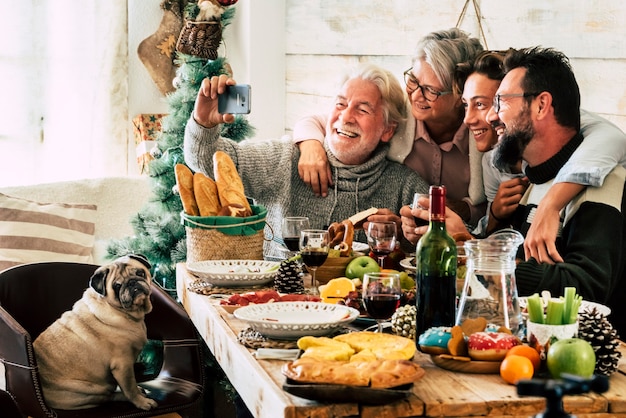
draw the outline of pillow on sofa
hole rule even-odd
[[[95,222],[97,205],[85,204],[44,203],[13,197],[0,193],[0,271],[12,266],[25,263],[45,261],[70,261],[91,263],[94,243]]]

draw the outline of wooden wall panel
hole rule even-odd
[[[287,100],[285,124],[288,131],[302,114],[318,111],[327,103],[324,98],[334,95],[336,74],[342,68],[359,60],[369,60],[385,66],[400,78],[404,70],[410,66],[410,58],[417,40],[426,33],[455,26],[466,0],[306,0],[287,0],[285,33]],[[501,49],[539,45],[557,48],[570,56],[580,85],[584,108],[600,113],[626,130],[626,13],[626,3],[621,0],[528,0],[521,2],[514,0],[478,0],[487,46],[492,49]],[[460,27],[473,36],[481,37],[471,0]]]

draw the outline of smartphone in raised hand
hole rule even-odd
[[[250,95],[251,97],[251,89],[250,85],[244,84],[239,84],[232,86],[226,86],[226,91],[222,94],[218,95],[218,112],[221,114],[249,114],[251,110]]]

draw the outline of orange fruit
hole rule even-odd
[[[330,279],[326,284],[327,285],[320,286],[320,296],[325,303],[336,303],[346,297],[352,291],[357,290],[353,281],[345,277]]]
[[[526,357],[518,355],[507,355],[500,365],[500,375],[508,384],[516,384],[519,380],[532,378],[534,370],[531,360]]]
[[[534,370],[538,370],[540,366],[541,362],[540,356],[538,352],[534,348],[527,345],[518,345],[513,347],[507,352],[507,356],[512,355],[519,355],[528,358],[531,362],[533,366]]]

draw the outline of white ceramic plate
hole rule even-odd
[[[416,266],[412,265],[411,262],[413,261],[414,257],[408,257],[410,258],[406,258],[400,261],[400,264],[405,270],[415,272],[416,270]]]
[[[585,311],[590,310],[595,307],[597,310],[599,312],[606,316],[607,316],[611,313],[611,309],[607,306],[597,303],[583,300],[580,305],[579,310],[579,314]],[[519,303],[520,307],[523,311],[526,307],[527,303],[527,297],[519,297]],[[523,316],[526,318],[528,313],[523,312]]]
[[[297,339],[303,336],[321,336],[329,334],[341,327],[355,320],[359,315],[359,311],[344,305],[315,302],[278,302],[276,303],[249,305],[237,309],[234,313],[235,317],[247,322],[254,329],[266,337],[280,339]]]
[[[352,247],[353,251],[357,252],[361,252],[366,254],[369,253],[369,248],[368,244],[354,241],[352,245]]]
[[[212,284],[225,287],[250,286],[263,285],[272,281],[276,275],[280,262],[274,261],[250,260],[211,260],[207,261],[191,262],[187,263],[187,269],[199,277]]]

